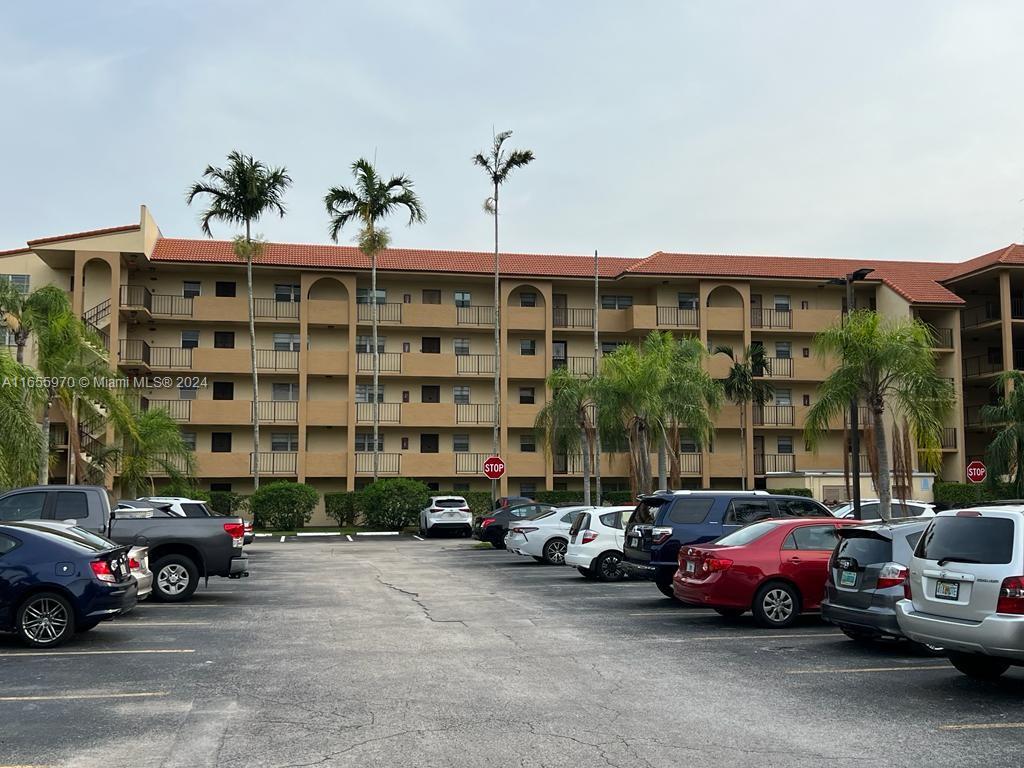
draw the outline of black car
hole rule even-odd
[[[553,505],[531,502],[493,510],[486,515],[475,518],[473,526],[473,536],[481,541],[491,543],[495,549],[505,549],[504,540],[509,528],[510,522],[520,520],[527,517],[554,509]]]

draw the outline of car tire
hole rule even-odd
[[[532,556],[533,559],[539,563],[544,563],[546,562],[544,558],[540,556]]]
[[[181,602],[189,599],[197,589],[199,581],[199,572],[194,562],[186,556],[177,554],[171,554],[159,558],[152,567],[153,579],[152,598],[159,602]]]
[[[956,652],[951,651],[947,654],[952,665],[963,674],[974,679],[983,680],[996,680],[1009,668],[1010,663],[1000,659],[981,655]]]
[[[665,596],[677,602],[679,602],[675,595],[671,580],[670,582],[657,581],[656,584],[660,592]]]
[[[737,619],[745,613],[745,610],[736,608],[714,608],[715,612],[727,619]]]
[[[597,578],[604,582],[615,582],[620,581],[624,578],[624,574],[619,566],[622,558],[620,553],[614,552],[604,552],[597,560],[592,567],[597,574]]]
[[[752,607],[756,623],[761,627],[779,629],[791,626],[796,620],[800,613],[800,597],[798,591],[789,584],[782,582],[772,582],[761,587],[756,594]]]
[[[495,550],[505,550],[506,548],[503,537],[500,539],[491,539],[490,542]]]
[[[76,626],[74,610],[70,603],[64,596],[54,592],[40,592],[30,596],[19,606],[16,617],[16,628],[19,637],[24,644],[34,648],[54,648],[66,642],[75,634]]]
[[[568,542],[562,538],[553,538],[544,545],[543,552],[543,558],[545,562],[554,565],[564,565]]]
[[[577,566],[578,571],[585,579],[590,580],[596,580],[598,577],[597,573],[591,568],[581,566]]]

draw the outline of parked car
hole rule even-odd
[[[664,595],[673,598],[673,578],[677,568],[679,547],[713,541],[750,523],[769,518],[798,517],[832,517],[826,507],[807,497],[771,495],[764,491],[659,491],[642,497],[626,529],[621,568],[627,575],[653,580]]]
[[[434,533],[444,531],[451,531],[463,536],[469,536],[472,532],[473,519],[469,505],[464,497],[455,495],[439,495],[430,497],[430,503],[420,512],[419,531],[420,536],[428,537]]]
[[[894,499],[891,503],[891,520],[918,517],[933,517],[937,511],[934,504],[930,502],[911,500],[901,502]],[[870,521],[881,520],[880,505],[879,499],[862,499],[861,504],[861,520]],[[845,502],[832,509],[832,514],[838,518],[853,518],[853,502]]]
[[[584,512],[594,508],[581,506],[557,507],[522,519],[512,524],[505,538],[505,548],[512,553],[533,558],[539,562],[543,562],[553,565],[563,565],[568,546],[569,532],[575,520]]]
[[[247,559],[243,553],[244,525],[240,517],[176,517],[142,508],[111,510],[107,493],[101,486],[37,486],[18,489],[0,495],[0,522],[31,519],[75,521],[78,526],[124,545],[147,546],[154,576],[153,598],[161,601],[174,602],[186,600],[193,594],[201,578],[216,576],[238,578],[248,575]]]
[[[577,516],[569,532],[569,543],[564,563],[575,567],[585,578],[606,581],[620,581],[624,576],[621,566],[625,526],[635,509],[634,505],[625,506],[592,508]]]
[[[1012,665],[1024,665],[1024,506],[985,506],[939,512],[919,540],[910,564],[910,575],[905,583],[906,595],[896,606],[898,623],[903,634],[915,641],[944,647],[953,666],[967,676],[982,679],[996,679]]]
[[[504,540],[511,523],[555,508],[551,505],[531,502],[494,510],[486,515],[477,517],[474,521],[473,535],[479,540],[491,543],[495,549],[504,549]]]
[[[837,542],[837,528],[856,525],[858,521],[818,518],[808,519],[766,520],[746,526],[710,544],[686,547],[680,551],[674,583],[675,597],[685,603],[710,607],[726,617],[736,617],[752,609],[756,623],[763,627],[782,628],[790,626],[802,612],[817,610],[821,602],[830,559]]]
[[[831,557],[825,587],[825,597],[821,604],[822,618],[838,627],[852,639],[863,642],[903,637],[897,621],[896,603],[904,597],[904,588],[915,546],[932,519],[917,518],[893,522],[845,527],[838,530],[839,541]],[[931,652],[940,652],[939,646],[931,645],[925,648]]]
[[[56,528],[27,521],[0,523],[0,630],[17,633],[25,644],[38,648],[55,647],[67,641],[77,632],[88,631],[100,622],[131,610],[136,603],[138,586],[130,571],[127,547],[73,526]]]
[[[509,497],[498,497],[495,503],[493,511],[500,510],[524,504],[534,503],[534,499],[523,496],[511,496]]]

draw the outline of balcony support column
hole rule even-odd
[[[955,477],[962,482],[966,482],[966,440],[963,384],[964,386],[963,367],[963,346],[961,332],[961,314],[959,310],[951,311],[952,319],[952,332],[954,351],[953,355],[952,376],[955,391],[956,405],[954,415],[954,428],[956,432],[956,451],[954,455],[955,467]]]
[[[999,274],[1000,308],[1000,318],[1002,345],[1003,371],[1009,371],[1014,369],[1014,355],[1012,329],[1012,305],[1010,271],[1002,270]]]

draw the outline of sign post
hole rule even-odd
[[[967,465],[966,470],[967,479],[972,483],[979,484],[985,481],[987,477],[987,469],[984,463],[978,460],[973,460]]]
[[[486,477],[492,480],[498,480],[504,475],[506,467],[505,463],[500,456],[495,455],[487,458],[483,464],[483,471]]]

